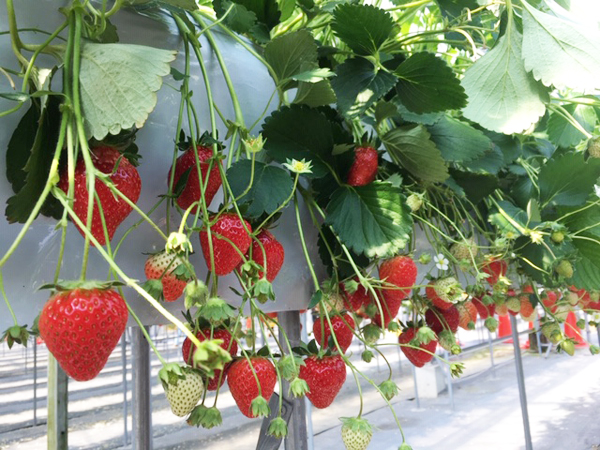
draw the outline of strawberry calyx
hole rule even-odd
[[[183,366],[177,363],[166,363],[159,371],[158,376],[164,388],[168,390],[168,386],[177,386],[179,380],[185,380],[188,373],[194,372],[201,373],[195,369],[191,367]]]
[[[279,439],[286,437],[288,432],[287,423],[282,417],[277,417],[271,421],[268,430],[266,433]]]
[[[220,411],[214,406],[209,408],[202,404],[196,406],[192,411],[189,417],[186,421],[188,425],[197,427],[201,426],[206,429],[210,429],[214,427],[220,426],[222,423],[222,417]]]
[[[40,290],[45,289],[49,289],[52,291],[58,292],[71,291],[76,289],[91,290],[108,290],[117,287],[125,286],[126,284],[120,281],[116,280],[59,280],[58,282],[45,284],[39,287]]]
[[[320,349],[315,339],[313,339],[307,344],[302,342],[297,346],[292,349],[294,353],[300,356],[315,356],[319,359],[329,356],[339,355],[338,349],[333,349],[328,346]]]
[[[4,332],[0,338],[0,342],[6,342],[10,350],[15,343],[20,344],[26,347],[29,336],[31,332],[30,330],[27,330],[27,325],[13,325],[4,331]]]

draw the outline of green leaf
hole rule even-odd
[[[175,59],[176,52],[143,46],[126,44],[101,44],[85,43],[82,48],[80,78],[81,100],[87,135],[101,141],[108,133],[115,134],[135,126],[141,129],[149,114],[156,107],[157,98],[156,93],[162,85],[162,77],[170,73],[169,63]]]
[[[337,268],[337,274],[340,279],[348,278],[354,275],[355,271],[353,267],[350,263],[337,238],[330,228],[328,224],[322,224],[317,243],[319,255],[327,270],[328,275],[332,276],[333,272],[334,262],[333,258],[335,258],[335,264]],[[356,254],[352,249],[348,249],[356,266],[360,268],[366,268],[370,263],[369,258],[362,254]],[[333,255],[330,253],[330,249]]]
[[[555,86],[561,88],[571,87],[583,90],[596,88],[600,86],[600,30],[580,22],[573,21],[570,17],[566,20],[537,10],[523,0],[523,25],[524,29],[523,44],[523,56],[525,63],[525,68],[533,73],[535,79],[540,80],[547,86]],[[563,10],[564,14],[568,17],[568,12]]]
[[[198,4],[196,0],[158,0],[160,1],[152,0],[125,0],[125,5],[139,5],[152,4],[156,3],[186,10],[191,11],[196,11],[199,9]]]
[[[231,6],[231,9],[224,20],[225,24],[234,31],[241,34],[247,33],[257,24],[257,18],[255,13],[248,10],[245,6],[229,0],[213,0],[214,8],[218,18],[224,17],[223,16]]]
[[[478,4],[476,0],[435,0],[443,15],[447,17],[453,18],[457,17],[467,8],[472,10],[478,7]]]
[[[551,158],[540,168],[538,183],[540,190],[540,202],[543,210],[548,204],[571,206],[581,205],[585,203],[589,195],[593,193],[594,187],[600,175],[600,160],[591,158],[586,162],[582,153],[567,153],[561,156]]]
[[[331,81],[331,85],[336,94],[339,110],[350,117],[354,117],[363,114],[366,109],[390,90],[395,85],[397,80],[395,76],[382,70],[376,71],[372,63],[366,59],[358,57],[347,60],[336,68],[336,77]]]
[[[523,131],[528,128],[540,118],[545,113],[545,103],[548,99],[548,95],[544,87],[527,72],[524,66],[521,53],[521,34],[513,28],[499,39],[495,46],[466,71],[462,84],[469,98],[468,105],[463,111],[464,116],[490,130],[510,134]]]
[[[266,119],[262,129],[262,134],[266,140],[265,148],[270,157],[283,164],[288,159],[294,158],[298,160],[304,159],[312,161],[313,167],[312,176],[319,178],[327,174],[329,170],[326,164],[332,160],[332,152],[335,142],[332,122],[319,110],[300,105],[292,105],[274,112],[271,116]]]
[[[29,94],[22,92],[15,91],[13,92],[0,92],[0,98],[4,98],[10,100],[20,102],[24,102],[28,100],[29,100],[30,96]]]
[[[293,190],[293,181],[287,171],[281,168],[260,162],[255,162],[254,175],[254,179],[252,185],[249,190],[238,202],[238,204],[250,203],[246,215],[251,218],[256,218],[262,215],[263,213],[270,214],[276,210],[291,194]],[[234,196],[238,197],[246,190],[251,180],[251,172],[252,162],[249,160],[240,160],[227,170],[227,178],[232,190]]]
[[[597,236],[592,236],[583,232],[580,236],[572,241],[573,245],[577,248],[579,258],[573,263],[574,273],[570,281],[574,285],[578,288],[590,290],[597,290],[600,285],[600,243]]]
[[[38,103],[33,103],[20,120],[10,139],[6,153],[6,176],[14,191],[16,193],[25,185],[27,173],[25,167],[30,156],[32,148],[34,144],[40,116],[40,109]]]
[[[565,148],[573,147],[580,143],[580,142],[587,137],[571,124],[568,120],[554,111],[550,116],[547,127],[548,137],[555,145]],[[594,107],[586,105],[568,105],[564,107],[582,127],[582,128],[591,133],[594,129],[597,120],[597,116]]]
[[[472,127],[468,124],[448,116],[444,116],[432,126],[427,127],[433,141],[441,152],[442,156],[446,161],[457,162],[470,161],[482,157],[492,146],[491,140],[482,132]]]
[[[270,30],[279,24],[281,16],[278,4],[276,0],[235,0],[235,3],[242,5],[248,10],[255,14],[259,23],[263,25],[266,29],[267,37]]]
[[[306,105],[312,107],[318,107],[332,104],[336,102],[336,97],[329,80],[324,80],[320,82],[312,83],[300,82],[293,103]]]
[[[468,199],[475,205],[492,193],[499,187],[499,181],[497,177],[491,175],[477,174],[454,170],[450,170],[451,177],[462,190]]]
[[[309,70],[292,76],[292,80],[301,81],[309,83],[316,83],[324,79],[332,77],[336,75],[327,68],[316,68]]]
[[[573,232],[577,232],[584,229],[588,235],[593,235],[600,238],[600,205],[596,204],[592,204],[588,202],[586,205],[585,209],[578,207],[563,207],[559,208],[560,215],[566,215],[564,222],[567,227]],[[597,199],[592,200],[596,201]]]
[[[488,150],[486,150],[483,156],[474,160],[461,163],[464,168],[471,172],[477,173],[497,175],[502,167],[504,167],[504,160],[502,152],[497,145],[493,144]]]
[[[382,257],[391,256],[399,252],[408,242],[412,228],[412,218],[401,189],[386,183],[376,181],[364,186],[356,187],[342,186],[334,193],[327,207],[327,216],[326,223],[331,225],[344,244],[358,253],[363,253],[369,257]]]
[[[25,223],[44,189],[48,178],[58,137],[61,115],[59,108],[60,102],[57,97],[49,97],[46,105],[39,116],[39,124],[36,128],[31,121],[35,119],[36,113],[29,110],[19,124],[11,139],[7,153],[7,169],[17,171],[7,178],[11,181],[16,194],[8,199],[5,213],[9,223]],[[50,195],[43,206],[41,211],[43,215],[59,218],[62,208],[57,200]],[[32,142],[30,137],[23,136],[30,131],[35,137]],[[26,164],[22,165],[25,160]]]
[[[414,54],[398,66],[394,73],[400,80],[397,86],[398,97],[408,110],[419,114],[442,111],[452,109],[459,109],[465,106],[467,98],[464,89],[450,67],[441,59],[430,53],[422,52]]]
[[[410,125],[396,128],[383,135],[382,140],[393,161],[403,166],[416,177],[426,181],[441,182],[448,178],[448,171],[444,161],[440,152],[435,145],[430,139],[430,135],[423,125]]]
[[[421,114],[414,113],[408,110],[405,105],[402,104],[396,96],[392,101],[397,108],[399,114],[405,121],[419,124],[428,125],[432,125],[439,121],[443,114],[441,112]]]
[[[498,205],[506,215],[523,228],[528,227],[528,220],[527,213],[523,210],[515,206],[511,203],[507,201],[499,201]],[[520,236],[521,232],[496,208],[489,216],[489,222],[497,227],[501,233],[505,233],[510,232]]]
[[[273,70],[277,78],[278,83],[283,83],[282,90],[294,86],[290,81],[293,77],[306,71],[318,68],[317,55],[317,45],[311,34],[305,30],[298,31],[283,35],[274,39],[265,46],[265,58]]]
[[[375,55],[381,46],[390,36],[394,27],[394,22],[390,14],[383,10],[371,5],[359,5],[346,3],[338,6],[333,13],[334,18],[331,26],[335,34],[351,48],[355,53],[365,55]]]

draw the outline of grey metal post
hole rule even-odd
[[[123,410],[124,432],[124,436],[123,443],[126,447],[128,443],[128,415],[127,394],[128,390],[127,379],[127,357],[126,352],[127,348],[126,341],[126,332],[121,336],[122,365],[122,369],[123,375],[122,379],[123,385]]]
[[[312,420],[312,403],[305,396],[304,401],[306,412],[305,418],[306,417],[308,441],[308,450],[314,450],[314,436]],[[300,314],[301,327],[301,337],[303,342],[308,342],[308,334],[307,330],[309,329],[307,324],[308,316],[307,312]]]
[[[414,383],[414,389],[417,408],[420,408],[420,400],[418,390],[418,386],[416,374],[416,370],[415,366],[411,364],[413,377]]]
[[[288,424],[288,434],[285,439],[285,450],[308,450],[308,443],[305,402],[304,399],[296,399],[288,393],[289,383],[283,382],[283,394],[284,398],[293,404],[292,414]],[[279,334],[281,343],[284,341],[282,332],[285,332],[292,347],[299,345],[301,333],[300,318],[300,313],[297,311],[278,312],[278,320],[280,328]]]
[[[133,398],[132,413],[133,417],[132,450],[152,450],[151,416],[151,401],[150,392],[151,388],[150,379],[150,358],[149,345],[139,327],[131,327],[132,335],[133,382]]]
[[[33,345],[33,360],[34,358],[33,365],[33,425],[37,427],[37,342],[34,336]]]
[[[510,314],[511,327],[515,358],[515,362],[517,374],[518,387],[523,421],[524,434],[525,438],[526,450],[533,450],[528,413],[523,367],[519,342],[519,336],[517,326],[517,322],[514,316]]]
[[[494,351],[491,334],[492,333],[488,330],[487,335],[488,333],[488,338],[490,354],[491,363],[492,373],[495,378],[495,368],[493,351]]]
[[[541,356],[542,352],[542,345],[540,337],[540,332],[539,319],[538,315],[537,310],[535,311],[534,326],[535,328],[536,340],[538,348],[538,352]]]
[[[449,396],[451,403],[452,410],[455,410],[455,405],[453,393],[452,377],[450,369],[450,367],[444,364],[447,378],[448,390]],[[444,357],[447,361],[449,359],[449,355],[448,351],[444,350]]]
[[[591,333],[589,324],[588,315],[584,313],[585,324],[586,334],[587,341],[590,342],[591,340]]]
[[[49,352],[48,359],[48,387],[47,406],[48,410],[47,429],[47,444],[49,450],[68,450],[68,412],[67,408],[68,402],[68,379],[66,374],[58,364],[55,358]]]

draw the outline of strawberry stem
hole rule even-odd
[[[9,301],[5,291],[3,280],[2,270],[0,270],[0,290],[5,301],[7,307],[12,317],[15,326],[18,326],[18,322],[16,316],[12,307]]]

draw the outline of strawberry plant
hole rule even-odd
[[[350,449],[367,447],[374,430],[363,417],[362,377],[387,402],[402,433],[390,401],[396,391],[390,364],[388,379],[378,384],[357,367],[352,342],[366,345],[361,358],[368,363],[381,349],[381,337],[390,332],[411,363],[420,368],[436,357],[458,376],[463,368],[444,359],[436,349],[459,353],[455,332],[474,329],[478,316],[492,333],[498,326],[497,316],[520,314],[527,322],[539,317],[542,334],[570,355],[576,350],[559,326],[573,309],[596,317],[600,307],[599,111],[600,35],[567,8],[569,2],[442,0],[336,3],[317,1],[200,2],[185,0],[91,2],[74,0],[60,7],[61,22],[34,44],[28,27],[20,27],[28,12],[12,0],[5,0],[5,14],[13,60],[0,67],[0,120],[19,119],[3,147],[7,181],[13,190],[6,199],[4,227],[13,234],[0,259],[0,288],[11,322],[1,339],[23,345],[38,328],[24,324],[34,317],[19,317],[12,305],[26,297],[5,273],[15,268],[16,254],[32,240],[31,227],[45,220],[58,230],[60,241],[50,256],[57,263],[52,279],[38,280],[54,289],[39,317],[39,333],[63,368],[76,380],[96,377],[123,332],[128,318],[143,326],[139,313],[149,309],[185,333],[181,364],[168,364],[146,334],[163,367],[159,376],[174,413],[193,425],[211,428],[222,423],[216,400],[225,378],[242,414],[250,418],[269,415],[268,399],[286,380],[293,396],[306,396],[319,408],[331,405],[350,371],[360,392],[356,417],[343,418],[341,441]],[[182,44],[162,43],[167,49],[121,42],[115,18],[127,12],[170,24]],[[319,311],[312,333],[316,342],[293,347],[270,312],[288,309]],[[270,91],[255,91],[230,68],[220,43],[224,36],[235,45],[236,59],[256,62],[269,80]],[[166,124],[146,123],[167,88],[178,103],[177,112]],[[171,146],[153,143],[169,161],[157,160],[158,151],[134,143],[150,127],[159,127]],[[281,399],[268,431],[279,438],[287,434]],[[287,303],[291,279],[306,284],[301,305]],[[103,281],[89,279],[90,253],[104,263]],[[271,336],[273,347],[256,348],[257,335]],[[82,261],[78,277],[64,268],[70,261]],[[157,200],[145,191],[159,181],[162,190]],[[131,263],[144,267],[145,280],[139,282]],[[224,87],[220,92],[209,67],[215,66]],[[153,167],[152,176],[139,175],[142,168]],[[217,391],[210,406],[205,390]],[[248,96],[258,112],[247,112]],[[139,295],[146,307],[129,301]],[[206,48],[215,56],[208,65]]]

